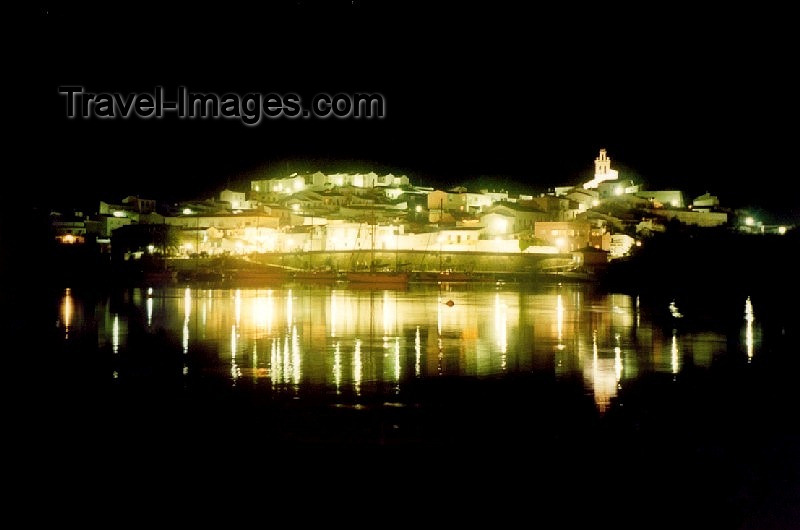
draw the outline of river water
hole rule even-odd
[[[451,492],[460,499],[479,472],[488,483],[536,476],[539,494],[571,491],[558,502],[590,502],[600,511],[626,494],[634,505],[677,524],[690,515],[711,526],[787,527],[800,494],[800,434],[798,424],[796,306],[782,294],[728,288],[713,293],[646,294],[609,292],[590,284],[551,284],[533,285],[413,285],[407,290],[364,290],[341,287],[290,285],[267,288],[215,288],[198,285],[153,286],[111,290],[66,288],[29,302],[14,314],[23,339],[17,357],[43,362],[23,386],[41,405],[27,429],[52,462],[92,462],[151,461],[190,462],[194,471],[231,460],[261,462],[306,485],[297,460],[279,456],[291,448],[308,447],[364,448],[401,450],[411,469],[448,467]],[[433,481],[425,487],[430,495],[442,494]],[[402,470],[393,455],[387,469]]]
[[[510,288],[421,287],[406,291],[329,288],[217,289],[191,287],[139,288],[119,292],[105,298],[86,298],[68,289],[63,292],[55,320],[65,342],[84,339],[88,334],[106,359],[108,380],[142,377],[153,370],[136,359],[141,340],[131,342],[131,336],[161,336],[164,357],[176,356],[178,363],[155,364],[177,378],[194,376],[193,370],[229,386],[267,387],[290,395],[306,387],[325,394],[357,397],[365,393],[400,394],[404,385],[415,380],[442,377],[495,377],[517,373],[553,373],[556,379],[580,378],[600,413],[606,411],[623,386],[645,374],[665,374],[677,377],[686,366],[708,368],[717,355],[748,363],[759,354],[761,335],[756,303],[741,299],[738,318],[714,329],[697,329],[682,325],[690,316],[665,307],[645,307],[636,295],[597,292],[588,286],[564,284],[526,290]]]

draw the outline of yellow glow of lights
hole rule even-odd
[[[599,205],[600,201],[596,199],[593,199],[591,204],[592,204],[593,207],[595,207]]]
[[[184,322],[182,332],[182,345],[184,354],[188,353],[189,337],[189,326],[188,326],[191,313],[191,304],[192,300],[191,289],[187,287],[185,290],[184,299]]]
[[[672,205],[670,206],[677,208],[679,205],[679,201],[677,200],[672,200],[670,204]]]
[[[496,232],[499,232],[504,233],[507,231],[508,227],[508,221],[505,219],[497,219],[494,223],[494,227]]]
[[[126,217],[126,213],[123,211],[114,211],[113,214],[113,216],[117,218],[121,218]]]
[[[114,354],[117,354],[119,349],[119,316],[115,314],[114,317],[112,327],[112,350]]]
[[[562,351],[565,347],[562,342],[563,338],[563,331],[564,309],[562,295],[558,293],[557,297],[556,312],[557,319],[558,349]]]
[[[286,315],[287,327],[291,327],[293,322],[293,308],[292,291],[293,290],[289,289],[287,294],[286,309]]]
[[[495,301],[495,332],[498,350],[503,354],[507,354],[507,316],[506,305],[500,302],[500,294],[496,292]]]
[[[183,214],[186,215],[190,215],[194,212],[189,208],[184,208],[182,211]]]
[[[787,229],[787,227],[785,226],[779,226],[778,229],[778,234],[783,235],[786,233]]]
[[[617,186],[616,188],[615,186],[614,193],[617,197],[618,196],[622,195],[623,191],[623,189],[621,186]]]
[[[63,236],[62,240],[64,243],[71,244],[75,242],[75,237],[71,234],[67,234]]]
[[[387,335],[393,330],[393,325],[396,319],[396,301],[389,299],[389,290],[385,291],[384,290],[382,307],[383,325],[384,334]]]
[[[187,320],[191,313],[191,304],[192,298],[191,289],[187,286],[184,293],[184,315]]]
[[[421,205],[417,205],[415,208],[416,213],[421,213],[422,211],[422,207]]]
[[[337,341],[335,345],[334,352],[334,358],[333,371],[335,386],[338,394],[340,392],[340,388],[342,376],[342,368],[340,347],[340,343]]]
[[[332,291],[330,299],[330,336],[335,338],[336,334],[336,329],[338,314],[338,309],[337,304],[336,293]]]
[[[745,307],[746,332],[745,336],[746,350],[749,363],[752,360],[754,352],[753,339],[753,326],[754,316],[753,309],[750,297],[748,296],[746,300]]]
[[[555,244],[558,248],[562,249],[566,247],[566,241],[564,238],[560,237],[555,240]]]
[[[671,369],[673,374],[677,374],[679,370],[679,359],[678,352],[679,352],[676,333],[677,332],[673,331],[671,346]]]
[[[353,362],[353,380],[354,388],[356,395],[360,395],[360,391],[362,378],[362,373],[363,365],[362,367],[361,348],[361,340],[356,338],[355,344]]]
[[[236,289],[234,296],[235,321],[237,325],[239,324],[241,315],[241,289]]]
[[[252,320],[256,327],[261,328],[267,328],[268,312],[268,302],[266,298],[263,297],[259,297],[252,301]]]
[[[231,376],[234,381],[235,382],[241,374],[241,371],[236,361],[237,351],[238,347],[237,340],[238,336],[236,328],[236,325],[232,325],[231,332]]]
[[[300,209],[300,204],[296,203],[291,205],[291,209],[295,212],[298,212]]]
[[[400,353],[400,348],[399,337],[395,337],[394,354],[394,371],[395,381],[399,382],[401,374]]]
[[[745,224],[748,226],[753,226],[755,222],[754,218],[749,216],[745,218]]]
[[[414,342],[415,354],[415,376],[420,378],[421,374],[421,347],[420,330],[419,326],[416,326],[415,338]]]
[[[71,291],[68,287],[65,291],[65,293],[62,310],[63,316],[62,315],[63,320],[65,329],[65,338],[68,338],[69,330],[71,324],[72,314],[73,313]]]

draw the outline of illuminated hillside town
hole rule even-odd
[[[211,199],[165,204],[131,195],[116,203],[101,201],[96,212],[51,212],[52,235],[60,245],[95,244],[101,253],[117,254],[125,261],[137,261],[149,256],[169,258],[180,269],[180,262],[230,256],[291,269],[339,271],[352,270],[474,272],[508,269],[587,273],[631,254],[672,223],[701,228],[724,228],[738,233],[786,235],[794,226],[766,224],[753,213],[727,208],[710,192],[693,198],[676,189],[648,190],[639,182],[620,177],[606,149],[601,149],[594,163],[594,177],[586,182],[560,186],[542,193],[512,194],[504,190],[455,188],[437,189],[413,182],[405,175],[366,173],[292,173],[281,177],[254,179],[247,190],[225,189]],[[503,255],[504,263],[492,258]]]

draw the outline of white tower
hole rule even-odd
[[[611,169],[611,158],[608,157],[606,149],[600,149],[599,156],[594,160],[595,168],[594,178],[583,185],[585,189],[590,189],[597,188],[600,183],[609,180],[618,180],[618,171]]]

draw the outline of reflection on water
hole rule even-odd
[[[183,356],[182,373],[187,376],[192,365],[236,385],[243,381],[268,385],[281,392],[294,392],[302,385],[312,385],[340,394],[360,395],[375,388],[398,392],[409,380],[443,376],[496,376],[506,373],[549,372],[558,378],[580,376],[602,412],[607,409],[625,382],[645,373],[661,372],[678,377],[687,362],[695,366],[709,366],[714,356],[727,350],[727,336],[707,329],[701,332],[663,325],[635,296],[596,293],[587,285],[543,286],[534,291],[481,289],[440,290],[435,287],[409,291],[354,291],[336,288],[284,289],[242,289],[154,288],[129,290],[120,301],[85,302],[67,288],[61,299],[58,324],[67,342],[80,332],[97,332],[97,345],[116,355],[138,353],[128,349],[128,335],[134,331],[145,334],[165,333],[179,343]],[[745,322],[741,340],[748,360],[754,357],[759,342],[751,300],[745,302]]]
[[[61,326],[63,327],[65,339],[69,339],[69,333],[72,320],[73,302],[70,288],[67,288],[63,297],[61,305]]]
[[[745,330],[745,343],[748,362],[751,362],[753,357],[754,340],[753,333],[753,323],[755,319],[752,304],[750,297],[747,297],[745,304],[745,319],[746,323]]]

